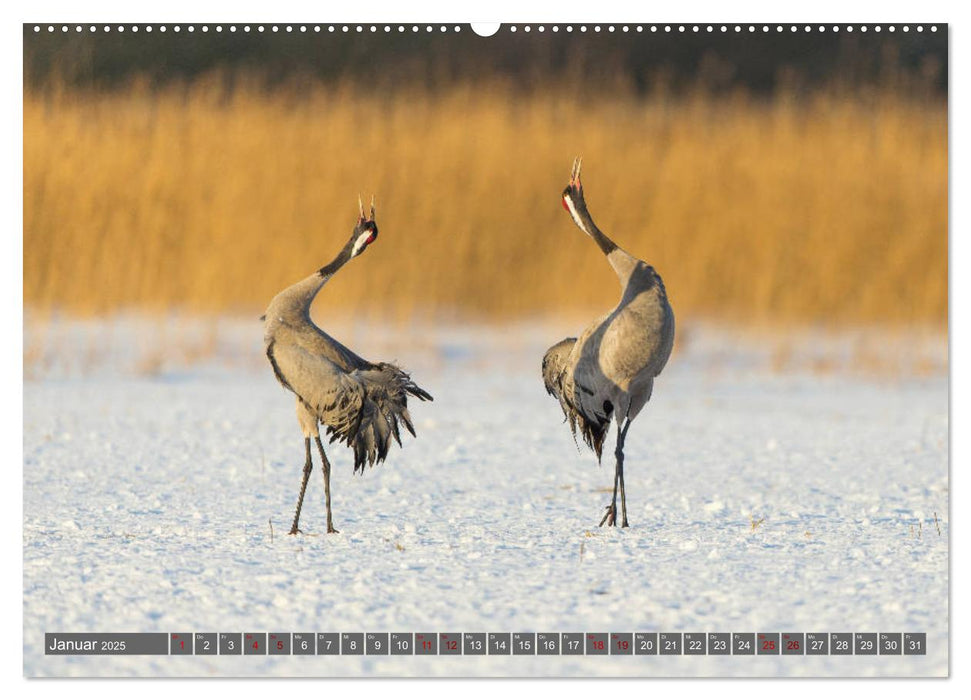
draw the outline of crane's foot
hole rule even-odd
[[[332,524],[329,524],[327,529],[327,533],[330,534],[339,534],[340,531],[335,528]]]
[[[288,534],[291,535],[304,534],[302,530],[299,529],[295,526],[293,526],[289,532]]]
[[[615,508],[613,504],[609,504],[606,508],[606,512],[601,521],[599,525],[601,528],[605,523],[609,526],[616,526],[616,512]]]

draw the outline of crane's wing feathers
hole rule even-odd
[[[542,370],[545,387],[548,393],[557,398],[575,440],[578,431],[586,444],[592,449],[600,460],[604,440],[610,424],[610,414],[585,406],[577,395],[577,390],[593,395],[593,391],[583,385],[582,381],[577,381],[570,357],[576,343],[577,338],[566,338],[550,348],[544,356]]]
[[[363,471],[365,464],[372,466],[386,459],[392,438],[401,445],[399,422],[414,436],[415,432],[407,406],[407,396],[411,395],[421,400],[432,400],[432,396],[412,382],[408,374],[393,364],[381,363],[348,372],[329,359],[294,344],[271,343],[266,350],[278,379],[298,396],[304,405],[324,424],[332,442],[340,441],[354,450],[354,469]]]

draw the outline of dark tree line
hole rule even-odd
[[[158,87],[217,71],[225,75],[256,75],[269,88],[297,80],[331,81],[352,80],[379,90],[393,86],[421,84],[432,89],[457,83],[501,79],[528,90],[548,85],[594,85],[606,90],[624,88],[643,94],[659,88],[676,91],[700,86],[712,91],[743,88],[755,94],[770,94],[782,84],[796,90],[821,85],[858,86],[885,85],[897,90],[946,95],[948,38],[946,25],[938,25],[938,31],[880,31],[831,31],[789,31],[745,31],[684,32],[608,32],[605,24],[599,32],[557,31],[510,32],[507,26],[492,38],[477,37],[467,25],[457,34],[449,24],[446,32],[422,30],[385,33],[381,24],[376,33],[355,30],[315,33],[311,24],[307,32],[265,31],[230,31],[227,23],[219,33],[213,24],[206,33],[196,24],[194,33],[151,30],[127,31],[90,32],[87,24],[79,34],[72,24],[65,34],[58,25],[53,33],[24,25],[24,75],[27,86],[42,87],[53,80],[76,88],[119,89],[137,78]]]

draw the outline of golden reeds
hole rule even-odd
[[[245,84],[228,93],[204,78],[186,87],[101,94],[55,90],[24,94],[24,299],[29,307],[87,313],[125,308],[260,311],[277,291],[327,262],[348,238],[356,216],[357,196],[376,194],[380,238],[367,255],[333,281],[323,305],[409,317],[426,312],[494,317],[609,308],[617,299],[616,281],[591,242],[575,229],[558,202],[575,154],[583,154],[586,197],[597,223],[624,248],[653,264],[663,275],[676,313],[758,320],[920,322],[945,323],[947,311],[947,117],[944,103],[920,104],[880,92],[864,97],[819,93],[760,101],[742,96],[637,97],[621,94],[584,106],[573,93],[523,94],[499,84],[426,92],[408,89],[377,95],[355,87],[284,89],[270,94]]]

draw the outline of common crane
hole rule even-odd
[[[675,322],[662,279],[653,267],[626,252],[599,230],[588,211],[580,178],[581,159],[576,158],[569,183],[562,193],[562,203],[577,226],[594,240],[618,276],[622,291],[621,299],[613,310],[587,327],[578,338],[567,338],[551,347],[543,358],[542,372],[547,392],[557,398],[575,438],[578,431],[587,445],[601,458],[603,443],[613,417],[617,424],[616,459],[613,496],[599,525],[616,526],[618,487],[621,495],[622,527],[628,527],[624,478],[624,443],[630,425],[651,397],[655,379],[666,365],[673,346]]]
[[[321,288],[351,259],[363,253],[378,236],[373,199],[368,217],[359,198],[359,216],[351,237],[332,261],[309,276],[287,288],[274,297],[263,317],[265,350],[277,380],[296,395],[297,418],[305,439],[305,459],[302,482],[290,534],[297,534],[302,505],[312,467],[311,438],[315,441],[321,457],[324,482],[328,534],[338,532],[333,525],[330,488],[330,465],[320,438],[318,424],[324,424],[331,443],[339,441],[354,449],[354,472],[386,460],[392,437],[400,445],[399,421],[415,437],[415,432],[407,406],[408,394],[424,401],[433,397],[414,383],[406,372],[391,363],[372,363],[360,357],[316,326],[310,317],[310,306]]]

